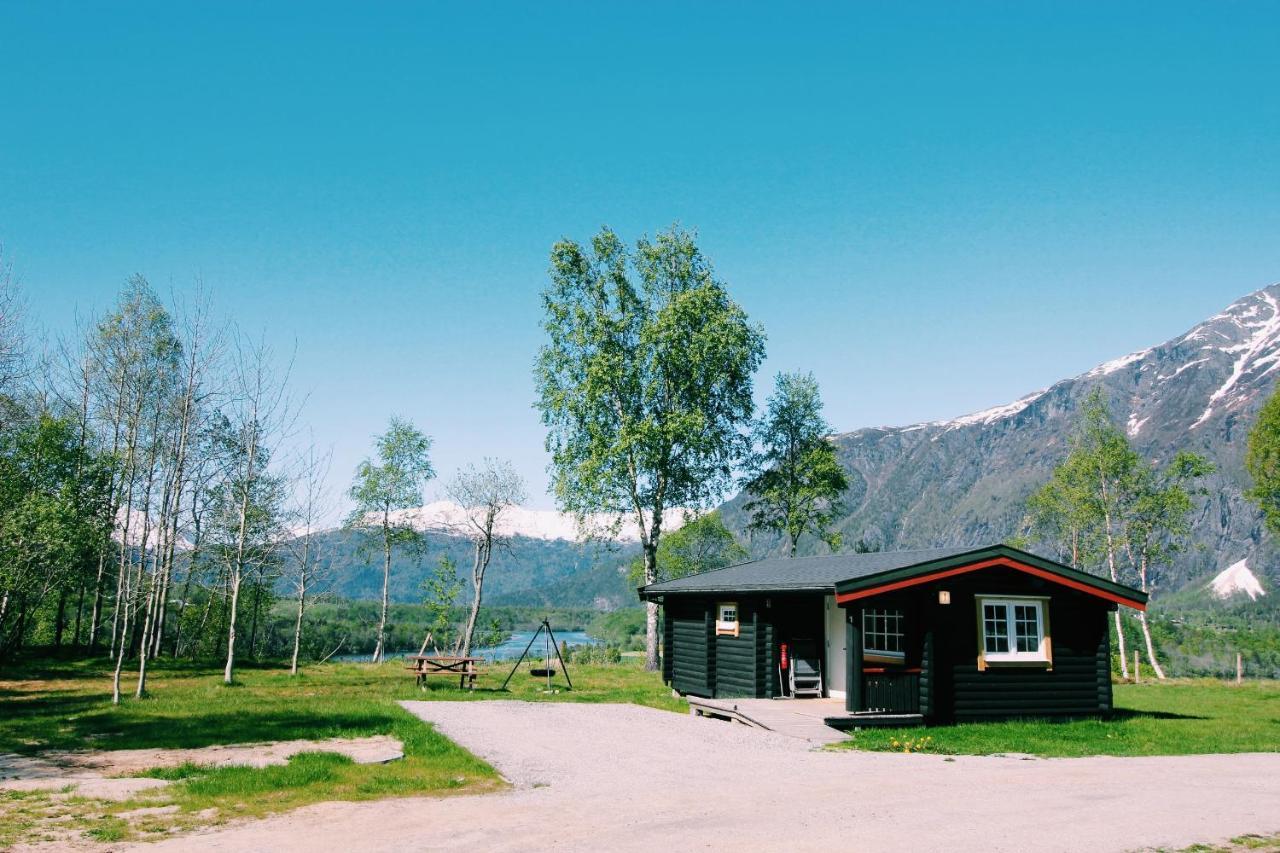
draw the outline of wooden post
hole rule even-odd
[[[1139,652],[1134,649],[1133,656],[1133,661],[1134,683],[1141,683],[1140,672],[1140,665]]]
[[[1242,653],[1237,652],[1236,661],[1236,683],[1241,685],[1243,677]]]
[[[846,609],[846,711],[853,713],[863,709],[863,680],[862,676],[863,660],[863,640],[861,630],[861,608],[851,607]]]

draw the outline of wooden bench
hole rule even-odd
[[[407,657],[412,663],[405,668],[415,673],[417,685],[425,688],[426,677],[434,675],[459,676],[459,688],[474,689],[478,672],[477,667],[484,658],[431,655],[416,655]]]

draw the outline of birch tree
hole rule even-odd
[[[323,520],[333,508],[325,484],[330,470],[331,452],[319,453],[313,442],[307,449],[300,463],[299,476],[293,481],[295,510],[293,516],[296,526],[289,544],[285,573],[296,597],[296,613],[290,669],[291,675],[296,675],[303,634],[305,612],[309,594],[314,597],[318,585],[324,581],[324,573],[327,563],[319,559],[318,549],[320,545],[316,535]]]
[[[551,454],[552,486],[558,505],[586,527],[595,512],[629,517],[638,530],[646,584],[655,581],[664,513],[679,508],[695,510],[713,505],[731,485],[733,472],[750,448],[744,431],[753,413],[752,379],[764,353],[764,337],[714,274],[691,234],[674,226],[651,239],[641,238],[632,251],[606,226],[586,247],[572,240],[559,241],[551,250],[550,283],[543,293],[545,342],[534,367],[539,409],[547,431],[546,448]],[[646,669],[658,668],[657,604],[646,602]]]
[[[226,657],[223,683],[233,683],[235,665],[239,603],[242,585],[248,574],[273,557],[275,547],[282,537],[280,480],[269,469],[272,446],[288,430],[294,415],[286,393],[288,371],[281,376],[276,375],[270,349],[262,342],[254,344],[239,339],[235,351],[230,419],[235,438],[235,445],[228,477],[221,489],[218,509],[215,514],[222,536],[221,551],[225,565],[228,589]]]
[[[1041,536],[1056,541],[1073,566],[1091,571],[1100,566],[1113,582],[1135,583],[1143,592],[1151,592],[1158,574],[1184,545],[1188,536],[1196,481],[1210,472],[1213,466],[1196,454],[1181,452],[1164,468],[1148,463],[1131,446],[1126,436],[1114,425],[1103,397],[1096,391],[1085,400],[1067,458],[1055,468],[1050,481],[1029,498],[1030,524]],[[1145,611],[1137,615],[1149,664],[1159,678],[1165,677],[1153,643]],[[1114,616],[1122,676],[1129,678],[1127,645],[1118,609]]]
[[[524,502],[526,495],[523,482],[509,461],[485,459],[480,466],[470,465],[460,470],[447,489],[447,495],[463,509],[462,531],[471,540],[473,547],[473,560],[471,574],[471,600],[461,638],[461,653],[464,657],[470,654],[482,601],[484,581],[495,548],[503,545],[506,540],[499,526],[502,514],[507,510]]]
[[[1213,466],[1202,456],[1185,451],[1177,454],[1164,469],[1146,467],[1137,479],[1136,487],[1126,509],[1124,524],[1125,548],[1140,589],[1149,593],[1160,571],[1184,548],[1191,533],[1190,517],[1194,509],[1194,497],[1205,493],[1195,483],[1213,471]],[[1149,663],[1159,679],[1166,677],[1155,650],[1146,613],[1139,610],[1138,618]]]
[[[422,493],[427,482],[435,476],[429,457],[432,440],[406,420],[392,417],[386,432],[376,438],[376,459],[366,459],[358,467],[349,494],[356,505],[347,523],[352,527],[380,534],[383,559],[381,606],[376,644],[372,659],[376,663],[383,661],[389,598],[389,584],[393,550],[396,545],[420,541],[420,534],[409,522],[393,515],[396,511],[417,508],[423,503]]]

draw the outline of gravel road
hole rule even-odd
[[[1103,851],[1185,846],[1251,832],[1280,832],[1280,754],[1039,760],[811,751],[804,742],[738,726],[627,705],[543,704],[515,702],[405,702],[405,707],[496,767],[516,787],[506,794],[322,804],[212,833],[140,846],[139,850],[289,851],[566,850],[702,850],[1030,851]]]

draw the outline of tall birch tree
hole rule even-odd
[[[279,478],[269,470],[272,445],[288,431],[295,414],[286,394],[288,372],[277,376],[270,349],[263,342],[253,343],[240,339],[236,343],[229,417],[235,443],[228,477],[223,483],[218,510],[215,514],[222,537],[222,548],[228,588],[226,659],[224,669],[224,684],[234,683],[239,602],[243,582],[248,575],[274,556],[275,547],[282,537],[281,518],[282,509]]]
[[[559,506],[588,527],[594,513],[628,516],[638,529],[646,584],[657,578],[657,557],[665,512],[680,508],[695,510],[714,504],[731,485],[733,472],[750,448],[745,432],[753,412],[752,377],[764,355],[764,337],[718,279],[690,233],[675,226],[629,248],[606,226],[585,246],[573,240],[558,241],[551,250],[550,283],[543,293],[545,342],[536,361],[537,407],[548,430],[546,448],[551,454],[552,487]],[[646,603],[646,669],[658,668],[657,604]]]
[[[399,544],[419,541],[420,535],[408,521],[394,515],[396,511],[416,508],[422,505],[424,487],[435,475],[429,456],[432,440],[407,420],[392,417],[386,432],[375,439],[376,459],[366,459],[358,467],[349,494],[356,505],[348,521],[349,526],[371,532],[375,531],[380,535],[383,558],[381,605],[376,644],[372,659],[375,663],[383,661],[389,598],[389,585],[393,548]]]

